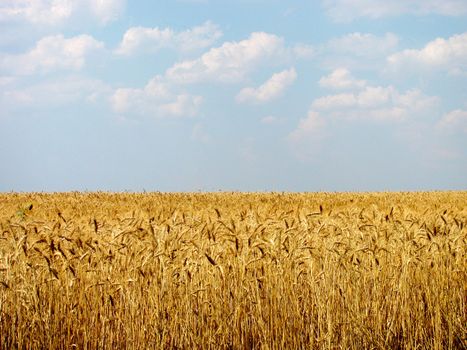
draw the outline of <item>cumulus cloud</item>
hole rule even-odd
[[[181,83],[193,83],[203,81],[236,82],[243,80],[246,74],[259,65],[271,61],[283,61],[292,55],[301,56],[306,50],[302,47],[285,48],[283,39],[275,35],[262,32],[256,32],[251,34],[249,38],[241,41],[226,42],[219,47],[213,48],[197,59],[184,61],[177,63],[167,70],[166,74],[167,78],[174,82]]]
[[[282,95],[288,86],[290,86],[296,79],[297,75],[295,69],[291,67],[291,69],[283,71],[279,73],[273,74],[273,76],[258,88],[252,88],[250,87],[242,89],[239,93],[236,98],[237,102],[242,103],[264,103],[272,100]]]
[[[354,82],[364,82],[355,78],[347,79],[352,74],[346,70],[333,74],[320,81],[327,87],[337,88],[346,87],[354,87],[352,91],[328,95],[317,98],[313,101],[306,117],[301,119],[296,127],[288,136],[289,140],[295,145],[312,142],[314,146],[318,145],[319,141],[326,136],[327,126],[342,122],[342,121],[351,122],[358,120],[363,120],[377,122],[397,122],[401,123],[423,119],[432,114],[433,109],[438,105],[439,101],[438,97],[427,96],[417,89],[401,92],[392,86],[371,86],[366,83],[355,84]],[[463,116],[456,116],[452,120],[463,120]]]
[[[195,96],[187,94],[174,94],[170,89],[169,85],[164,81],[162,77],[158,76],[149,81],[144,88],[140,89],[126,88],[122,88],[116,89],[110,99],[110,101],[113,111],[118,114],[130,114],[140,116],[167,117],[184,117],[195,116],[202,101],[202,96]]]
[[[335,118],[342,118],[350,120],[354,119],[385,120],[401,121],[420,114],[436,106],[438,102],[438,98],[424,95],[420,90],[415,89],[406,91],[404,94],[400,92],[392,86],[385,87],[379,86],[368,86],[362,90],[357,92],[345,93],[323,96],[314,100],[312,104],[312,109],[317,111],[324,112]]]
[[[403,70],[436,69],[445,70],[453,74],[467,73],[467,33],[455,35],[447,39],[438,38],[430,42],[423,48],[419,50],[411,49],[396,53],[387,58],[389,69],[394,70]]]
[[[312,106],[317,109],[325,110],[332,109],[341,109],[349,107],[354,107],[357,103],[356,96],[352,93],[344,93],[342,94],[330,95],[318,98],[313,102]]]
[[[394,0],[390,1],[382,0],[323,0],[323,5],[328,15],[336,22],[347,22],[359,18],[365,17],[373,19],[377,19],[390,16],[394,16],[406,14],[419,15],[437,14],[448,16],[459,16],[467,14],[467,3],[463,0],[413,0],[409,1],[405,0]]]
[[[79,70],[84,66],[87,57],[92,53],[103,48],[104,44],[96,40],[92,36],[86,35],[81,35],[66,39],[63,35],[55,35],[43,38],[37,42],[34,48],[25,54],[15,55],[6,55],[0,56],[0,69],[22,75],[32,74],[38,72],[46,72],[54,70],[63,69]]]
[[[111,22],[116,20],[120,17],[124,10],[126,5],[126,0],[88,0],[88,5],[90,9],[92,14],[102,23],[106,23]]]
[[[51,1],[44,0],[40,1],[28,0],[4,0],[0,5],[0,22],[12,21],[17,20],[22,20],[36,24],[56,24],[70,17],[73,11],[73,5],[72,1]]]
[[[74,17],[78,17],[81,19],[91,17],[100,23],[105,24],[118,18],[124,10],[126,2],[125,0],[101,0],[97,1],[93,0],[3,0],[0,6],[0,22],[25,21],[33,24],[42,25],[55,25],[64,23]]]
[[[326,88],[335,89],[346,89],[363,88],[366,84],[366,80],[358,80],[354,78],[348,69],[344,68],[337,68],[327,76],[323,77],[319,80],[319,85]]]
[[[203,24],[181,32],[177,32],[170,28],[161,29],[157,27],[153,28],[139,27],[133,27],[128,29],[124,35],[116,53],[124,55],[130,55],[141,51],[154,52],[163,48],[169,48],[184,51],[188,51],[205,48],[210,46],[223,35],[218,26],[208,21]]]
[[[454,132],[455,131],[459,131],[467,133],[467,110],[456,109],[445,114],[438,123],[437,126],[438,129],[443,130]]]

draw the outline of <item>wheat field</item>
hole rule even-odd
[[[91,193],[0,193],[0,349],[467,349],[467,192],[386,193]]]

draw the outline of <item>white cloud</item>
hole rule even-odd
[[[288,137],[291,142],[295,143],[299,143],[311,139],[316,141],[320,139],[324,136],[324,130],[326,123],[324,119],[320,114],[321,113],[311,110],[310,110],[306,118],[300,119],[299,123],[297,128],[290,133]]]
[[[121,15],[125,9],[126,4],[126,0],[88,0],[88,5],[90,8],[92,14],[103,24],[117,20]]]
[[[422,50],[411,49],[396,53],[388,57],[388,65],[391,70],[403,70],[436,69],[445,70],[453,74],[463,73],[467,73],[467,33],[455,35],[448,39],[438,38],[430,42]]]
[[[366,84],[366,80],[358,80],[354,78],[348,69],[344,68],[336,68],[332,73],[327,76],[321,78],[319,81],[320,86],[327,88],[334,89],[346,89],[363,88]]]
[[[123,88],[117,89],[110,98],[111,105],[114,112],[120,114],[127,114],[154,117],[176,117],[195,116],[202,101],[202,96],[195,96],[187,94],[175,94],[170,91],[170,87],[163,80],[159,75],[148,82],[145,87],[141,89]]]
[[[0,93],[0,104],[2,107],[2,114],[7,114],[12,111],[25,110],[31,110],[35,111],[45,110],[49,111],[54,108],[66,106],[77,103],[83,103],[92,104],[96,103],[100,100],[105,100],[111,91],[110,87],[99,80],[86,78],[78,76],[68,76],[66,77],[58,78],[25,87],[15,86],[9,86]]]
[[[420,90],[414,89],[401,93],[392,86],[385,87],[377,86],[368,86],[358,92],[329,95],[315,99],[312,104],[312,109],[321,112],[326,112],[328,116],[335,118],[342,118],[350,120],[354,119],[383,120],[402,121],[420,115],[430,110],[438,104],[438,98],[424,95]]]
[[[281,123],[285,121],[284,118],[276,117],[278,116],[269,115],[262,118],[261,119],[261,123],[263,124],[270,125],[277,124]]]
[[[70,0],[4,0],[0,5],[0,22],[19,20],[22,20],[36,24],[48,24],[52,25],[63,21],[70,17],[73,11],[73,2]]]
[[[400,92],[394,87],[373,86],[358,84],[342,84],[346,86],[354,86],[354,91],[329,95],[317,98],[311,104],[307,117],[300,119],[296,128],[288,134],[288,139],[296,155],[300,158],[307,158],[317,156],[323,139],[328,136],[331,129],[344,121],[348,123],[356,121],[389,122],[396,122],[405,127],[422,124],[428,120],[432,119],[439,101],[437,97],[427,96],[417,89]],[[333,87],[341,87],[340,79],[330,79],[331,83],[325,80],[325,85],[329,84]],[[352,75],[348,70],[343,74],[337,75],[347,77]],[[455,117],[456,121],[461,117]]]
[[[90,17],[103,24],[115,20],[121,15],[125,8],[126,0],[2,0],[0,7],[0,22],[23,21],[38,25],[55,25],[62,24],[68,21],[72,18],[79,18],[81,21]]]
[[[274,74],[271,78],[259,87],[257,88],[252,88],[250,87],[242,89],[236,98],[237,102],[242,103],[264,103],[272,100],[282,95],[286,88],[292,84],[296,79],[297,75],[295,69],[291,67],[291,69],[282,71],[282,72]]]
[[[389,1],[385,0],[323,0],[324,7],[329,16],[336,22],[347,22],[358,18],[365,17],[373,19],[377,19],[389,16],[394,16],[406,14],[419,15],[437,14],[448,16],[459,16],[467,14],[467,2],[463,0],[413,0],[409,1],[405,0],[393,0]]]
[[[357,101],[356,96],[352,93],[341,93],[343,94],[330,95],[322,97],[315,99],[312,105],[313,108],[321,110],[338,109],[350,107],[353,107],[357,105]]]
[[[163,48],[170,48],[182,51],[189,51],[209,47],[218,39],[223,35],[218,26],[208,21],[203,24],[181,32],[176,32],[170,28],[161,29],[157,27],[153,28],[139,27],[133,27],[127,30],[116,52],[117,54],[130,55],[141,51],[150,52],[154,52]]]
[[[372,70],[379,69],[384,63],[389,54],[396,52],[399,43],[399,39],[394,33],[387,33],[380,36],[369,33],[354,32],[336,38],[330,39],[327,43],[323,45],[318,49],[323,66],[328,69],[336,69],[344,67],[352,69],[367,70]]]
[[[399,44],[399,39],[394,33],[387,33],[383,36],[378,36],[368,33],[353,32],[355,33],[350,33],[338,38],[331,39],[327,45],[327,49],[333,52],[356,55],[357,56],[373,56],[386,53],[394,49]]]
[[[204,81],[237,82],[243,80],[246,74],[259,65],[286,60],[289,56],[300,56],[297,51],[297,47],[288,49],[284,47],[284,40],[276,35],[260,32],[256,32],[251,34],[249,38],[238,42],[226,42],[221,46],[216,48],[212,48],[198,59],[185,61],[177,63],[167,70],[166,75],[169,80],[179,83],[192,83]]]
[[[300,119],[296,128],[286,136],[289,146],[291,146],[294,155],[303,161],[307,161],[314,158],[319,155],[322,145],[323,140],[328,136],[327,126],[327,122],[319,112],[310,109],[306,117]]]
[[[437,128],[441,130],[446,130],[454,132],[455,131],[461,131],[467,134],[467,110],[456,109],[444,115],[438,123]]]
[[[33,49],[24,54],[16,55],[8,55],[0,56],[0,69],[22,75],[32,74],[38,72],[46,72],[59,69],[65,69],[80,70],[84,65],[87,57],[92,53],[103,48],[104,44],[87,35],[81,35],[67,39],[62,35],[56,35],[54,36],[48,36],[38,41]]]
[[[202,101],[202,96],[194,96],[186,94],[181,94],[176,96],[175,96],[174,100],[160,105],[156,109],[157,112],[161,112],[162,115],[176,116],[177,117],[194,116],[198,112],[198,108]]]
[[[290,51],[291,55],[298,58],[312,58],[315,53],[315,52],[314,48],[310,45],[305,44],[301,43],[302,44],[297,44],[292,47]]]
[[[380,86],[374,87],[368,86],[361,92],[356,96],[358,105],[363,108],[372,108],[380,106],[385,105],[392,99],[391,103],[397,103],[396,99],[399,99],[399,94],[394,88],[390,87],[382,87]]]

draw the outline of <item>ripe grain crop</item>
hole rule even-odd
[[[146,194],[84,193],[48,193],[0,194],[0,349],[391,349],[467,349],[467,192],[299,194],[260,193],[150,193]]]

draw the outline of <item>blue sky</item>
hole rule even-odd
[[[136,1],[114,0],[3,0],[0,4],[0,191],[68,191],[73,190],[146,191],[210,191],[225,190],[260,191],[357,191],[467,189],[467,0],[325,0],[321,1],[243,0],[236,1],[220,0]]]

